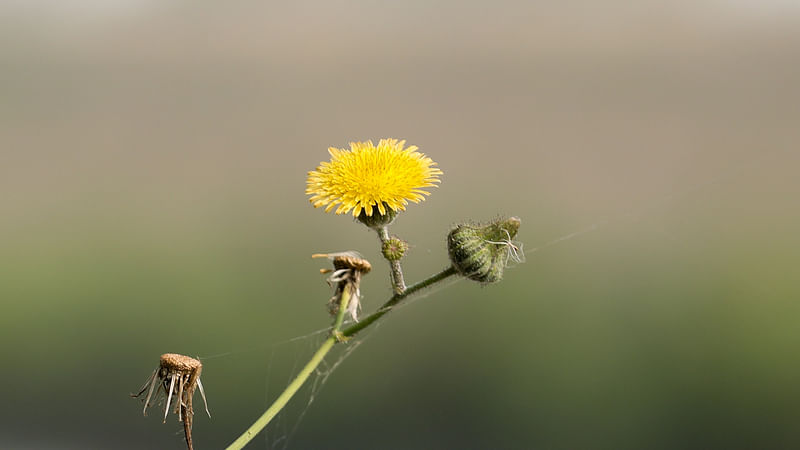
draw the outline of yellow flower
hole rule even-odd
[[[394,139],[382,139],[376,147],[371,141],[350,143],[350,150],[330,148],[331,162],[322,162],[317,169],[308,173],[306,194],[311,195],[310,201],[315,207],[326,206],[325,211],[329,213],[337,204],[336,215],[352,211],[357,218],[363,210],[367,216],[372,216],[375,205],[381,215],[385,215],[387,206],[395,211],[404,210],[409,201],[417,203],[430,194],[420,188],[435,187],[442,172],[435,167],[436,163],[417,150],[416,145],[404,148],[405,142]]]

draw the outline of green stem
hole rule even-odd
[[[406,289],[402,268],[399,260],[388,260],[390,265],[392,286],[395,294],[402,294]],[[382,247],[391,239],[388,231],[388,227],[384,226],[377,230],[382,246]]]
[[[456,274],[456,270],[452,266],[407,288],[404,292],[396,294],[375,312],[361,321],[341,332],[339,329],[343,321],[344,313],[350,294],[346,288],[342,293],[342,300],[332,332],[294,379],[273,403],[246,431],[227,447],[227,450],[240,450],[256,436],[282,409],[299,389],[321,362],[327,354],[339,340],[340,336],[351,337],[378,320],[401,301],[410,295]]]
[[[282,409],[299,389],[324,358],[334,345],[340,338],[340,330],[351,295],[351,290],[345,287],[342,291],[337,315],[330,335],[323,343],[307,364],[303,367],[296,377],[266,411],[238,438],[231,445],[226,448],[229,450],[237,450],[242,448],[260,432]]]
[[[452,265],[446,269],[432,276],[406,288],[402,293],[397,293],[394,295],[376,311],[369,316],[354,324],[343,331],[342,335],[346,337],[352,337],[365,328],[366,328],[390,311],[399,303],[408,296],[420,290],[430,286],[447,278],[458,273]]]
[[[321,362],[337,341],[336,337],[330,336],[325,340],[321,346],[299,373],[283,392],[265,412],[240,436],[231,444],[227,448],[227,450],[237,450],[241,449],[255,437],[283,408]]]
[[[340,329],[343,322],[344,318],[351,296],[350,286],[346,285],[342,290],[336,318],[330,335],[339,340],[341,339]]]

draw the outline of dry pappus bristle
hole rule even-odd
[[[338,313],[343,293],[346,289],[350,295],[350,299],[347,305],[346,310],[354,321],[358,321],[358,312],[360,308],[360,284],[361,276],[371,271],[371,264],[357,252],[351,251],[325,254],[314,254],[311,258],[320,258],[324,257],[333,261],[334,270],[326,269],[321,270],[322,273],[331,273],[327,280],[330,286],[335,286],[335,293],[328,303],[329,312],[334,316]]]

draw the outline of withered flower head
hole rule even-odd
[[[342,299],[342,294],[347,290],[350,298],[345,310],[351,317],[354,321],[358,321],[357,315],[360,308],[360,282],[362,275],[368,273],[371,269],[371,264],[358,253],[352,251],[325,254],[314,254],[311,258],[318,258],[325,257],[333,261],[334,269],[321,269],[320,273],[331,273],[327,280],[328,284],[335,287],[335,293],[328,303],[329,310],[332,315],[338,314]]]
[[[147,416],[147,409],[151,404],[151,398],[155,404],[163,395],[166,400],[163,422],[166,422],[166,418],[170,410],[170,405],[175,397],[175,405],[173,410],[178,416],[179,421],[184,421],[187,428],[191,429],[193,415],[192,400],[195,389],[199,388],[204,403],[205,409],[210,418],[205,393],[200,379],[202,365],[199,360],[179,354],[168,353],[161,355],[159,367],[155,369],[137,395],[131,395],[139,399],[146,390],[147,392],[144,402],[143,414]]]

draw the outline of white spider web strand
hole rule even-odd
[[[286,449],[297,431],[306,414],[310,409],[312,405],[332,374],[365,340],[369,333],[360,339],[349,342],[342,354],[338,356],[337,360],[331,365],[324,361],[325,369],[317,368],[313,382],[311,386],[308,400],[299,415],[292,429],[286,437],[284,449]]]
[[[278,423],[269,428],[274,432],[276,428],[282,428],[282,434],[270,445],[267,440],[268,448],[285,450],[296,433],[302,421],[330,377],[343,362],[381,325],[379,321],[365,334],[360,334],[358,340],[351,340],[350,343],[334,363],[330,365],[325,361],[321,367],[316,370],[309,388],[309,396],[292,428],[288,430],[282,411],[276,418]],[[668,194],[655,199],[641,207],[632,209],[615,215],[611,218],[598,221],[586,227],[551,240],[531,249],[527,250],[528,255],[606,227],[629,217],[637,218],[652,209],[689,195],[711,185],[715,185],[742,172],[742,170],[736,170],[697,184],[681,192]],[[464,277],[455,277],[410,296],[387,310],[401,309],[461,281]],[[270,380],[275,349],[286,344],[300,342],[314,342],[320,339],[313,339],[330,331],[331,327],[325,327],[300,336],[296,336],[280,342],[271,344],[273,351],[266,381]],[[213,359],[240,353],[256,351],[268,345],[259,345],[248,348],[209,356],[201,359]],[[522,244],[512,240],[513,249],[519,252],[509,256],[516,262],[523,262]],[[296,358],[294,369],[298,363]],[[514,268],[514,263],[508,268]]]
[[[296,428],[288,418],[290,409],[283,408],[276,416],[265,430],[264,437],[264,441],[267,448],[286,448],[288,445],[289,438]],[[293,338],[282,342],[282,344],[293,343],[291,354],[295,356],[292,366],[288,372],[288,379],[291,380],[296,376],[298,368],[301,363],[301,356],[304,362],[305,355],[314,352],[317,347],[321,344],[322,340],[316,332],[305,335],[302,339]],[[265,392],[265,405],[269,405],[275,399],[270,396],[269,380],[267,380],[267,384]],[[275,350],[279,347],[276,345],[270,359],[268,373],[270,374],[276,357]],[[271,442],[273,436],[278,436]],[[292,428],[291,432],[289,429],[290,425]],[[324,331],[329,331],[329,328]]]
[[[440,282],[433,286],[426,288],[407,297],[401,302],[391,307],[386,309],[387,312],[395,310],[399,310],[430,296],[438,292],[466,279],[460,276],[454,276],[456,277],[451,277],[442,282]]]
[[[336,357],[336,361],[330,365],[327,359],[322,361],[319,366],[314,372],[311,379],[306,384],[303,395],[309,397],[298,414],[292,422],[291,429],[288,429],[289,425],[284,418],[284,413],[285,409],[276,417],[280,422],[274,425],[271,424],[273,433],[277,427],[282,430],[277,438],[270,443],[267,439],[267,447],[274,450],[284,450],[288,448],[293,438],[299,429],[307,413],[332,375],[338,368],[361,344],[365,342],[367,337],[378,328],[380,324],[376,323],[370,330],[368,330],[357,339],[353,338],[348,343],[341,354]]]
[[[327,327],[315,330],[303,335],[296,336],[282,341],[252,345],[241,349],[204,356],[198,356],[197,359],[203,361],[227,357],[229,356],[253,352],[269,348],[273,348],[285,345],[291,343],[308,339],[331,331],[331,326],[327,326]]]
[[[718,185],[723,181],[739,175],[746,169],[740,168],[696,184],[680,192],[663,195],[641,207],[632,209],[618,214],[614,218],[600,220],[586,227],[559,237],[531,249],[524,251],[529,254],[537,252],[588,233],[595,231],[617,222],[626,217],[639,216],[645,212],[656,207],[684,197],[712,185]],[[261,344],[238,350],[231,351],[198,358],[202,360],[206,360],[255,351],[265,347],[282,345],[296,341],[300,341],[330,331],[331,327],[326,327],[308,333],[304,335],[296,336],[280,342],[269,344]],[[444,287],[450,286],[453,282],[448,283],[441,283],[433,287],[425,289],[422,293],[415,294],[391,309],[395,309],[403,307],[440,290]],[[522,245],[512,241],[521,251]],[[524,256],[520,262],[524,262]]]
[[[726,173],[693,185],[679,192],[662,195],[640,207],[631,209],[617,214],[611,218],[598,221],[584,228],[554,239],[532,249],[527,250],[528,254],[536,252],[588,233],[598,230],[607,226],[618,222],[625,218],[632,217],[639,220],[643,214],[651,210],[687,196],[709,186],[719,185],[723,181],[731,179],[743,173],[745,168],[737,168]]]
[[[526,251],[529,255],[536,252],[574,238],[597,230],[612,222],[608,220],[603,220],[580,230],[568,234],[554,239],[539,246]]]
[[[308,393],[308,399],[294,424],[291,431],[283,435],[273,443],[271,448],[285,450],[288,446],[310,408],[329,379],[342,363],[380,327],[381,323],[377,322],[371,327],[358,335],[358,339],[352,338],[333,364],[329,364],[325,359],[315,371]],[[402,308],[421,299],[425,298],[445,288],[462,280],[460,276],[418,292],[408,297],[402,302],[387,309],[389,311]],[[290,339],[287,342],[310,337],[319,334],[319,332],[313,332],[304,336]],[[353,323],[351,320],[346,323]],[[281,448],[277,446],[283,444]],[[329,331],[328,329],[322,331]]]

